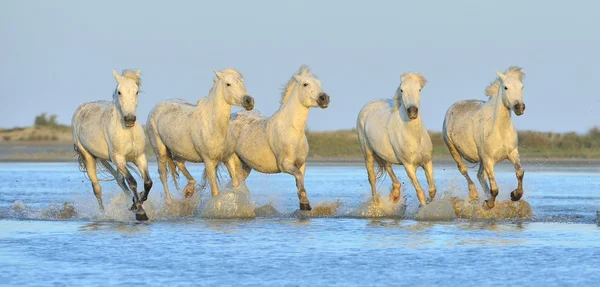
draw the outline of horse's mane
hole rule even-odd
[[[401,82],[407,81],[408,80],[412,80],[418,82],[421,87],[425,86],[427,82],[426,78],[421,74],[419,73],[409,72],[401,75]],[[397,110],[400,105],[400,95],[397,91],[394,97],[394,99],[396,103],[396,105],[394,105],[394,111]],[[398,90],[400,89],[399,87]]]
[[[280,103],[282,106],[285,102],[286,103],[293,91],[296,86],[297,82],[294,77],[295,76],[311,76],[316,78],[316,76],[315,75],[311,73],[310,68],[306,65],[302,65],[299,69],[297,73],[292,76],[285,85],[282,92],[282,95]]]
[[[138,76],[136,71],[130,69],[126,69],[122,71],[122,76],[125,78],[135,81],[137,86],[140,87],[141,85],[141,78]]]
[[[517,66],[512,66],[508,68],[507,68],[504,73],[507,77],[512,77],[516,78],[520,81],[522,81],[525,75],[522,68],[521,68]],[[485,92],[486,96],[491,97],[497,95],[499,89],[501,84],[501,78],[497,78],[486,88]]]

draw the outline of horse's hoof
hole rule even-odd
[[[400,195],[396,196],[392,193],[391,192],[389,196],[390,202],[395,203],[397,203],[400,199]]]
[[[184,189],[183,193],[185,198],[189,198],[193,196],[194,192],[194,187],[192,186],[190,187],[188,187],[184,188]]]
[[[300,210],[307,211],[311,211],[312,209],[309,203],[300,203]]]
[[[510,193],[511,199],[513,201],[519,201],[521,198],[522,197],[522,193],[516,193],[517,190],[515,190]]]
[[[149,219],[145,211],[142,210],[140,213],[139,209],[135,214],[136,218],[136,220],[141,221],[145,221],[149,220]]]
[[[493,209],[495,205],[495,201],[485,200],[483,206],[485,208],[489,209]]]

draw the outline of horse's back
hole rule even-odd
[[[443,137],[446,142],[453,145],[466,160],[473,162],[479,160],[474,128],[478,114],[481,110],[485,102],[480,100],[467,100],[463,101],[459,101],[451,106],[446,113],[443,126]]]

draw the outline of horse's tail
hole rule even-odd
[[[206,166],[205,167],[200,184],[199,185],[199,191],[202,191],[206,189],[209,184],[208,176]],[[221,163],[219,163],[215,169],[215,173],[217,184],[218,185],[220,185],[221,180],[222,182],[222,177],[221,173],[222,169],[225,166]]]
[[[375,154],[373,155],[377,164],[376,163],[375,169],[376,177],[376,181],[378,181],[383,178],[385,177],[385,161]]]
[[[166,166],[167,172],[170,172],[173,180],[173,182],[177,190],[180,190],[178,183],[179,175],[178,171],[173,159],[171,152],[167,149],[166,157],[167,161],[167,165]]]

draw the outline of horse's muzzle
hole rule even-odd
[[[407,112],[409,119],[413,120],[417,118],[418,116],[418,108],[414,106],[410,106],[407,110]]]
[[[248,111],[252,110],[254,107],[254,101],[253,97],[246,95],[242,98],[242,107]]]
[[[324,109],[327,108],[330,102],[330,97],[325,93],[321,93],[318,98],[317,101],[318,106]]]
[[[136,120],[136,116],[134,115],[127,115],[125,116],[124,117],[124,123],[126,127],[133,127],[135,124]]]
[[[514,105],[513,109],[516,115],[519,116],[523,115],[526,107],[524,103],[518,103]]]

